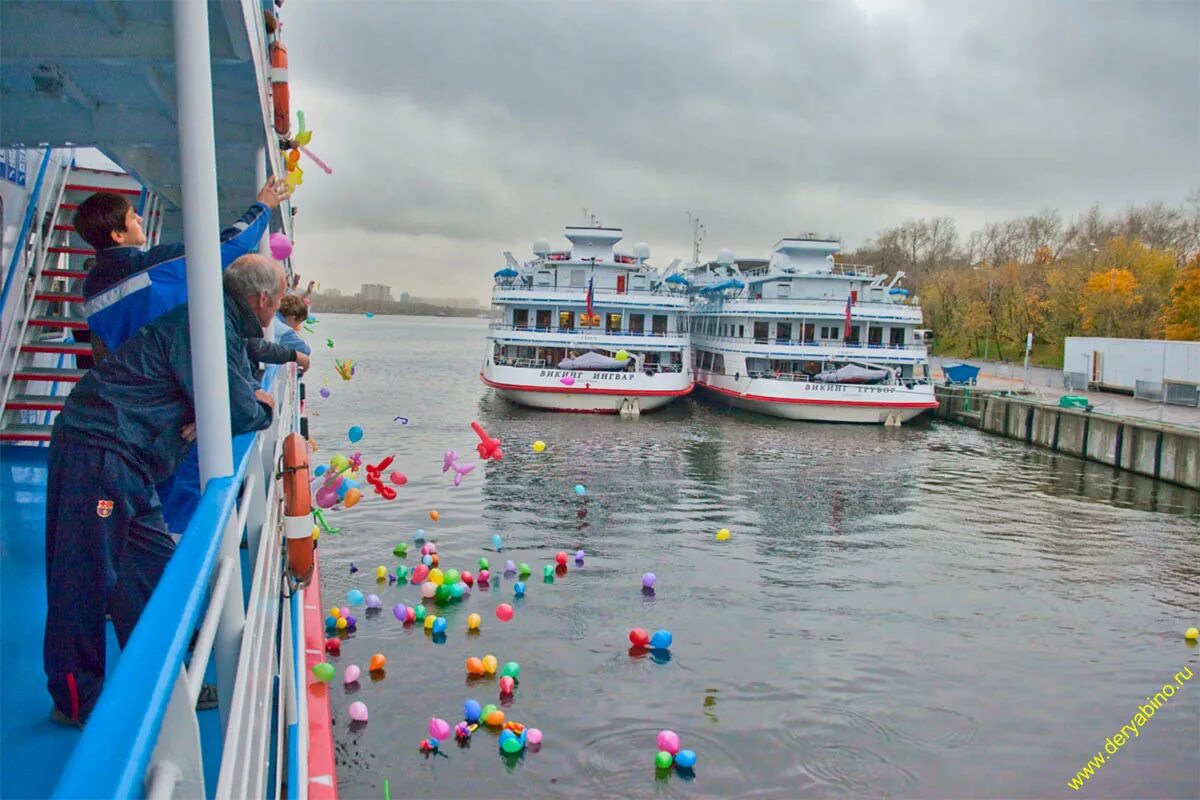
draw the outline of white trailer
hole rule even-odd
[[[1082,389],[1090,388],[1131,393],[1147,399],[1161,399],[1194,406],[1200,389],[1200,342],[1090,337],[1068,337],[1065,342],[1064,359],[1064,381],[1069,388]]]

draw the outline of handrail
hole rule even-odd
[[[640,331],[633,331],[629,329],[609,329],[582,327],[569,328],[553,327],[518,326],[507,323],[489,323],[489,330],[503,330],[533,333],[571,334],[593,334],[605,336],[617,336],[663,338],[687,338],[687,331],[664,332]]]
[[[228,525],[243,521],[247,506],[238,503],[239,491],[255,492],[252,455],[259,452],[258,438],[277,429],[274,425],[263,432],[242,434],[233,438],[234,475],[210,480],[176,551],[164,571],[92,713],[52,795],[59,798],[140,796],[192,635],[202,611],[211,603],[210,590]],[[277,376],[288,378],[278,368],[268,367],[262,385],[272,387]],[[113,760],[113,742],[120,742],[124,757]],[[229,590],[237,592],[240,604],[240,587],[232,585]],[[112,765],[109,772],[96,765]]]
[[[53,149],[47,148],[44,153],[33,188],[31,191],[20,231],[14,245],[14,250],[2,289],[0,289],[0,315],[5,310],[10,289],[14,282],[14,273],[25,251],[26,242],[38,204],[39,197]]]
[[[837,341],[789,340],[767,339],[748,337],[726,336],[699,332],[693,334],[693,345],[700,344],[699,339],[736,342],[748,345],[783,345],[791,347],[803,347],[822,348],[828,350],[842,349],[897,350],[925,350],[927,345],[914,343],[902,344],[876,344],[854,343]]]

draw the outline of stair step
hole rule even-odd
[[[77,210],[80,204],[63,202],[58,205],[61,210]]]
[[[60,246],[52,246],[47,248],[47,252],[51,253],[62,254],[76,255],[95,256],[95,250],[91,248],[68,247]]]
[[[0,430],[0,441],[50,441],[53,425],[9,425]]]
[[[28,324],[31,326],[49,328],[57,328],[75,330],[84,330],[89,329],[86,320],[75,318],[49,317],[34,317],[29,319]]]
[[[51,395],[19,394],[11,397],[6,405],[6,409],[15,410],[45,410],[58,411],[62,409],[66,399],[66,395]]]
[[[92,356],[92,349],[90,343],[58,342],[23,344],[20,348],[20,352],[33,353],[49,353]]]
[[[43,269],[42,276],[52,277],[67,278],[71,279],[76,278],[84,278],[88,274],[88,270],[54,269]]]
[[[68,224],[55,224],[52,229],[56,231],[69,232],[74,232],[76,228],[72,225]]]
[[[135,189],[72,183],[68,183],[65,187],[66,191],[87,192],[92,193],[101,192],[119,194],[131,196],[139,196],[142,194],[141,190]]]
[[[14,370],[13,377],[15,381],[54,382],[58,381],[71,383],[79,382],[88,370],[68,368],[25,367]]]
[[[85,300],[85,296],[81,293],[59,292],[39,292],[35,294],[35,300],[55,302],[65,302],[80,303]]]

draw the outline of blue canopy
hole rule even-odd
[[[716,292],[731,289],[743,289],[745,284],[741,281],[736,279],[731,279],[704,287],[699,290],[702,293]]]
[[[889,290],[889,295],[905,296],[909,296],[910,292],[906,289],[898,287],[896,287]]]
[[[520,275],[518,271],[510,267],[506,267],[493,273],[495,278],[514,278]]]
[[[665,282],[675,284],[688,285],[689,281],[682,275],[677,273],[669,276],[665,279]]]

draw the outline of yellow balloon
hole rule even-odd
[[[287,173],[286,182],[287,186],[295,187],[301,185],[303,181],[303,170],[297,166]]]
[[[716,532],[716,541],[725,541],[729,539],[731,535],[730,530],[723,528]]]
[[[310,129],[299,132],[294,138],[294,141],[301,146],[307,146],[311,140],[313,131]]]
[[[425,617],[424,624],[424,628],[427,630],[431,630],[437,617],[434,615],[430,614]]]
[[[444,581],[444,573],[439,568],[435,568],[429,571],[429,580],[436,585],[442,585]]]
[[[467,617],[468,630],[475,630],[479,629],[481,622],[481,616],[476,613],[472,613]]]
[[[381,565],[376,568],[375,572],[377,579],[382,581],[387,579],[388,572],[386,567]]]
[[[1200,630],[1195,627],[1191,627],[1186,630],[1185,634],[1185,638],[1189,641],[1196,642],[1200,637]]]
[[[498,667],[498,660],[494,655],[488,654],[483,657],[482,662],[485,673],[489,675],[494,674]]]
[[[332,616],[336,618],[340,618],[342,614],[341,613],[341,609],[338,607],[332,607],[329,612],[327,616]]]
[[[538,440],[533,443],[532,448],[534,452],[539,453],[543,452],[546,448],[546,444],[543,440]]]
[[[311,535],[314,540],[318,540],[319,538],[320,530],[318,526],[314,525],[312,529]]]
[[[339,472],[345,469],[348,465],[348,460],[343,454],[336,454],[331,460],[330,464],[334,472]]]
[[[623,361],[629,359],[629,354],[623,349],[616,351],[615,356],[616,360]]]
[[[344,630],[348,625],[348,620],[344,617],[340,617],[337,619],[336,628],[339,630]]]

